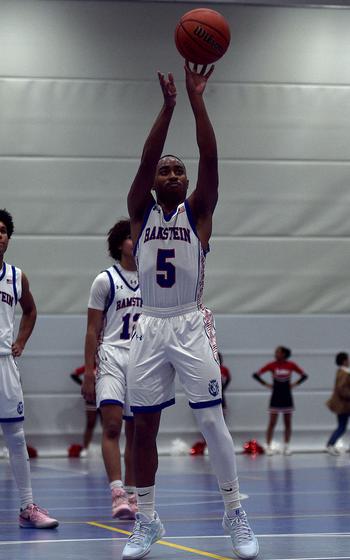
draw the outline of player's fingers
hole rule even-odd
[[[210,77],[214,70],[215,66],[216,65],[212,64],[209,70],[205,75],[204,77],[207,79]]]

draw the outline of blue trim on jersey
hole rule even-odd
[[[116,265],[113,265],[113,267],[117,272],[121,278],[127,286],[130,289],[135,292],[139,289],[139,284],[137,284],[137,286],[135,288],[130,285]]]
[[[99,407],[106,405],[110,405],[110,404],[119,406],[123,407],[125,405],[121,401],[112,399],[105,399],[100,402],[100,406]]]
[[[107,273],[110,283],[110,293],[108,302],[106,304],[104,311],[106,314],[111,305],[114,299],[115,295],[115,287],[111,273],[107,270],[105,272]]]
[[[123,415],[123,420],[127,421],[131,421],[135,419],[134,418],[133,416],[129,416]]]
[[[222,403],[222,398],[210,401],[207,401],[195,403],[189,402],[190,407],[193,409],[197,409],[206,408],[218,405]]]
[[[6,264],[4,261],[3,264],[2,270],[0,276],[0,281],[4,278],[6,271]]]
[[[134,256],[136,255],[138,244],[143,232],[148,220],[150,214],[152,210],[155,206],[156,205],[155,201],[153,201],[150,206],[150,207],[146,209],[146,210],[141,228],[140,232],[135,244],[133,251]]]
[[[167,407],[171,406],[175,404],[175,398],[160,404],[151,406],[131,406],[131,411],[135,414],[145,412],[145,413],[156,412],[161,410]]]
[[[0,418],[0,423],[10,423],[24,421],[24,416],[20,417],[12,418]]]
[[[13,288],[15,300],[15,304],[17,305],[18,299],[18,295],[16,285],[16,270],[14,266],[11,266],[12,270],[12,274]]]

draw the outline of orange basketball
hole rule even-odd
[[[175,44],[180,54],[187,60],[193,63],[202,64],[210,64],[218,60],[225,54],[230,42],[230,29],[227,20],[218,12],[211,9],[203,8],[198,8],[185,13],[181,18],[175,30]]]

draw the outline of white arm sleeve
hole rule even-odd
[[[90,295],[88,303],[88,308],[95,309],[103,311],[106,307],[106,303],[108,300],[110,292],[110,281],[107,273],[102,271],[95,279],[92,284],[90,291]]]

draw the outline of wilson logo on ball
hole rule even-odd
[[[205,8],[200,8],[189,11],[182,16],[175,30],[175,44],[180,54],[187,60],[193,63],[207,65],[219,60],[225,53],[230,43],[230,29],[227,20],[217,11]]]
[[[213,36],[209,34],[206,30],[199,26],[197,26],[194,31],[193,34],[198,37],[203,41],[208,44],[222,56],[224,54],[225,50],[223,46],[215,40]]]

